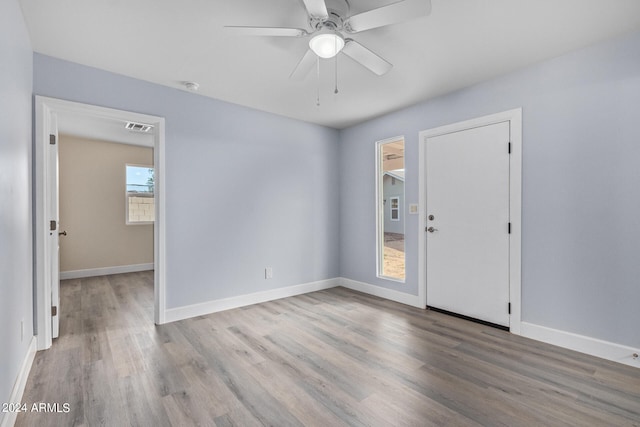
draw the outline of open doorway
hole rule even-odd
[[[118,141],[92,138],[64,133],[61,126],[59,137],[59,166],[60,280],[75,279],[130,272],[153,270],[153,234],[155,210],[153,147],[125,144]]]
[[[62,277],[67,279],[146,270],[153,282],[153,322],[163,324],[165,311],[164,294],[164,189],[162,177],[164,162],[164,118],[36,96],[35,174],[35,297],[38,349],[48,349],[58,332],[58,321],[60,317],[59,290],[61,266]],[[84,197],[77,198],[68,206],[60,205],[60,168],[65,168],[62,174],[64,180],[73,182],[94,180],[94,191],[99,185],[95,180],[107,180],[85,172],[90,170],[103,168],[107,157],[105,146],[109,152],[129,147],[142,156],[125,161],[120,167],[121,187],[118,191],[121,228],[134,230],[133,238],[146,234],[152,246],[139,259],[131,256],[123,261],[105,261],[100,252],[105,247],[94,239],[93,255],[76,246],[76,253],[82,253],[85,264],[69,264],[69,259],[60,256],[69,242],[62,241],[63,251],[60,252],[61,239],[71,237],[91,243],[91,236],[97,228],[114,235],[113,225],[108,225],[103,218],[83,226],[76,221],[74,231],[65,229],[65,224],[60,221],[60,212],[68,214],[74,211],[92,211],[81,205],[92,193],[92,182],[79,183]],[[153,170],[153,223],[142,221],[138,224],[129,224],[130,193],[126,187],[127,163],[139,164]],[[65,153],[84,151],[84,159],[77,158],[61,159]],[[86,167],[83,174],[81,168],[68,176],[70,165]],[[85,152],[101,144],[102,152]],[[150,206],[134,207],[148,214]],[[109,251],[117,257],[122,255],[122,249]],[[126,239],[116,244],[121,248],[128,246]],[[66,144],[76,145],[74,150],[66,150]],[[145,132],[140,132],[139,125],[149,126]],[[145,203],[150,205],[147,193]],[[97,260],[111,265],[101,265]],[[105,192],[93,191],[104,196]],[[106,201],[116,205],[111,199]]]

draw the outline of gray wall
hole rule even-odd
[[[2,0],[0,4],[0,99],[0,341],[0,402],[7,402],[33,334],[32,267],[31,176],[32,52],[29,38],[20,8],[17,0]],[[24,340],[21,339],[20,321],[24,321]],[[0,423],[4,414],[0,414]]]
[[[341,192],[341,276],[418,295],[418,216],[406,215],[407,284],[377,279],[375,273],[374,142],[397,135],[405,135],[406,203],[418,202],[418,131],[519,107],[523,107],[523,156],[522,313],[524,321],[636,347],[640,344],[640,309],[640,158],[640,33],[581,50],[461,91],[447,95],[345,130],[341,132],[340,163],[341,182],[350,182]]]
[[[336,208],[340,199],[335,189],[338,185],[338,134],[335,130],[294,120],[41,55],[34,54],[34,94],[166,117],[166,191],[167,209],[165,221],[167,232],[167,307],[171,308],[239,295],[336,277],[339,273],[338,234],[339,213]],[[265,266],[273,267],[274,279],[264,280]]]

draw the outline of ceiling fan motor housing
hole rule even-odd
[[[347,0],[325,0],[328,14],[328,18],[324,19],[311,16],[309,18],[309,25],[314,30],[320,30],[324,28],[327,28],[339,31],[343,30],[344,26],[344,20],[349,16],[350,6]]]

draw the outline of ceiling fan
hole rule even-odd
[[[377,75],[382,75],[388,72],[393,65],[361,44],[345,35],[357,33],[410,20],[421,16],[428,15],[431,11],[431,0],[404,0],[361,13],[349,16],[349,5],[348,0],[302,0],[308,15],[308,21],[311,31],[299,28],[236,26],[226,26],[233,32],[241,35],[310,38],[308,50],[296,66],[290,76],[291,79],[300,80],[306,76],[317,62],[319,58],[333,58],[341,52],[362,65]]]

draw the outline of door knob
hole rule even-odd
[[[433,233],[436,231],[439,231],[436,228],[432,227],[428,227],[427,230],[428,232]]]
[[[58,233],[58,234],[63,236],[67,236],[67,234],[66,230],[64,231]]]

